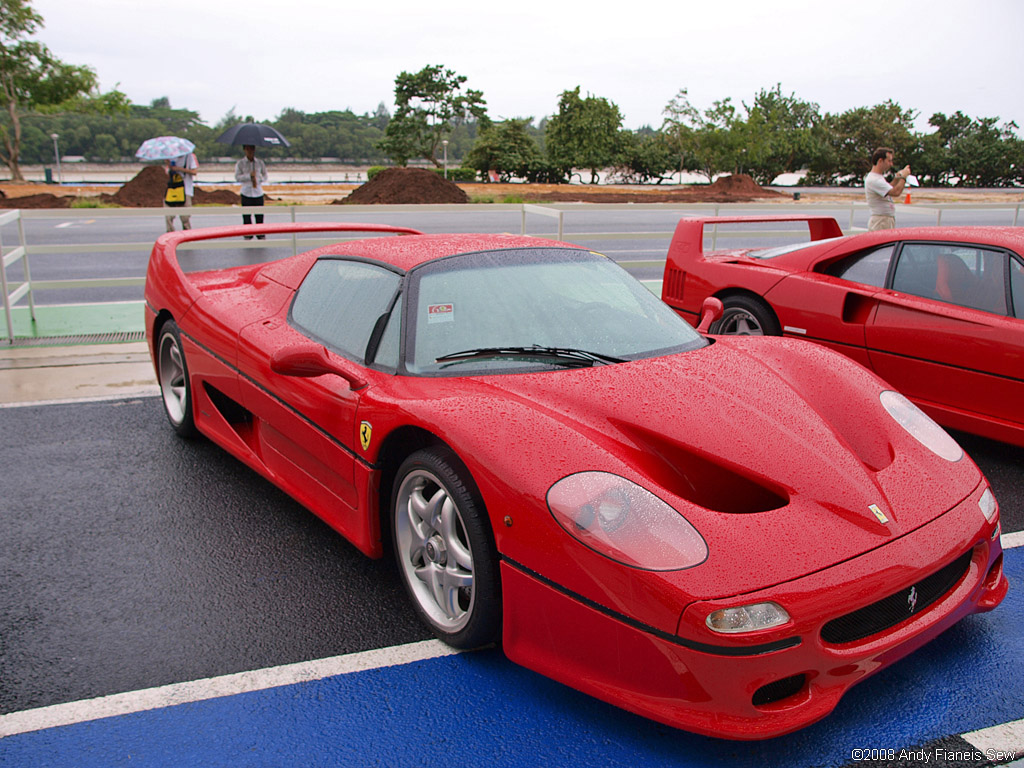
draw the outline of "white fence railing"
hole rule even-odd
[[[348,219],[389,217],[407,214],[463,214],[501,212],[520,214],[520,233],[565,240],[565,219],[578,212],[651,211],[689,216],[710,216],[760,213],[833,215],[847,232],[857,231],[855,217],[867,218],[865,203],[803,203],[595,204],[588,203],[463,205],[277,206],[242,208],[214,206],[194,207],[187,212],[200,227],[204,218],[263,213],[269,219],[284,216],[290,221],[330,221],[342,216]],[[8,342],[14,342],[13,306],[25,298],[32,322],[36,321],[33,290],[49,290],[143,286],[145,276],[87,277],[32,280],[30,268],[30,256],[132,252],[148,257],[153,242],[89,243],[28,242],[25,223],[49,218],[74,223],[77,219],[94,220],[145,218],[162,220],[170,209],[142,209],[55,209],[13,210],[0,214],[0,277]],[[916,225],[941,225],[944,212],[981,211],[1002,213],[1003,223],[1017,227],[1023,202],[983,203],[917,204],[906,208],[913,211]],[[663,240],[672,237],[672,231],[572,231],[571,238],[576,241]],[[793,230],[721,230],[715,226],[705,233],[708,248],[715,249],[720,239],[793,237]],[[266,241],[211,241],[182,248],[216,249],[264,248]],[[336,242],[339,237],[321,238],[305,236],[291,238],[292,252]],[[538,218],[555,221],[555,234],[529,232],[529,225]],[[627,269],[656,266],[662,260],[622,262]],[[9,280],[8,267],[21,264],[20,278]],[[3,236],[17,226],[17,245],[8,245],[12,240]],[[183,209],[173,209],[177,216]]]

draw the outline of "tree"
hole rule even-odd
[[[524,119],[512,119],[492,124],[481,130],[472,148],[463,160],[462,165],[476,169],[486,180],[491,171],[496,171],[504,182],[515,178],[525,178],[531,169],[542,161],[542,154],[536,142],[526,127],[532,122],[532,117]]]
[[[567,168],[585,168],[591,171],[591,183],[597,183],[599,171],[613,164],[621,148],[622,115],[617,105],[603,98],[588,96],[584,99],[580,97],[580,86],[573,90],[563,92],[560,97],[558,113],[548,120],[545,130],[545,139],[548,157],[553,166]]]
[[[645,183],[653,180],[660,185],[676,167],[676,156],[664,134],[642,129],[636,132],[622,131],[620,154],[615,163],[614,176],[624,183]]]
[[[10,169],[13,181],[23,181],[19,164],[22,136],[21,118],[29,110],[95,110],[125,109],[128,103],[124,95],[116,91],[101,95],[94,93],[97,85],[96,75],[89,67],[66,64],[55,57],[45,45],[31,38],[43,24],[42,17],[33,10],[28,0],[0,0],[0,101],[6,113],[6,122],[0,125],[0,161]]]
[[[958,111],[949,117],[942,113],[934,113],[928,122],[938,130],[922,138],[920,159],[915,158],[913,168],[917,177],[937,185],[946,185],[954,183],[958,186],[1011,186],[1024,180],[1024,143],[1015,135],[1016,125],[1013,121],[997,127],[998,118],[985,118],[973,119]]]
[[[416,73],[401,72],[396,78],[395,91],[396,112],[387,123],[384,137],[378,147],[398,165],[403,166],[412,158],[424,158],[440,168],[443,162],[437,157],[443,140],[452,134],[457,125],[473,116],[484,126],[489,123],[486,111],[486,104],[481,91],[468,89],[462,94],[461,89],[467,78],[439,65],[429,65]]]
[[[873,107],[861,107],[836,115],[826,114],[813,130],[816,152],[808,167],[807,184],[839,184],[849,186],[859,185],[870,168],[870,155],[875,149],[883,146],[893,148],[896,161],[901,167],[908,162],[912,164],[921,152],[919,138],[912,130],[917,114],[914,110],[905,110],[898,104],[890,100]]]
[[[679,159],[679,168],[699,172],[712,182],[717,174],[727,171],[737,171],[742,165],[742,137],[736,116],[736,110],[729,98],[714,102],[712,107],[702,113],[689,102],[687,89],[681,89],[664,110],[665,119],[662,129],[673,151]]]
[[[742,154],[742,171],[750,174],[759,184],[768,185],[781,173],[799,170],[809,163],[814,153],[815,143],[813,129],[820,119],[818,104],[798,100],[794,94],[783,96],[780,83],[773,90],[760,90],[751,105],[744,104],[747,114],[746,121],[737,127],[741,134],[741,144],[745,150]]]

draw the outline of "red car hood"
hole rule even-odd
[[[737,339],[729,337],[697,351],[636,362],[554,373],[487,377],[475,380],[508,400],[526,403],[578,432],[599,451],[581,447],[577,471],[604,470],[628,476],[671,504],[693,523],[709,543],[710,559],[687,577],[706,576],[709,594],[715,591],[725,573],[738,592],[783,582],[874,549],[931,521],[967,497],[980,483],[981,473],[967,456],[953,464],[923,447],[889,416],[878,401],[885,384],[861,367],[817,345],[785,339]]]

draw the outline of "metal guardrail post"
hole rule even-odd
[[[6,323],[7,335],[8,343],[13,344],[14,340],[12,315],[8,290],[6,271],[6,262],[3,258],[3,244],[2,231],[0,231],[0,290],[3,296],[3,305]]]
[[[27,242],[24,225],[24,220],[21,216],[19,210],[18,221],[19,237],[21,246],[24,252],[23,258],[25,282],[28,286],[27,293],[27,297],[31,321],[35,324],[36,318],[34,300],[28,255]]]
[[[292,236],[293,256],[298,254],[297,246],[297,236],[294,232]],[[295,206],[289,206],[290,212],[291,223],[296,223],[296,210],[297,210]]]
[[[10,254],[4,254],[2,232],[0,228],[0,292],[2,296],[8,343],[14,344],[13,314],[12,305],[23,296],[27,295],[31,320],[34,324],[36,319],[29,264],[23,220],[19,208],[3,215],[3,225],[17,220],[21,245],[13,249]],[[6,271],[7,265],[23,261],[24,280],[14,291],[10,291]]]

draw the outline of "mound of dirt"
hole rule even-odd
[[[240,195],[232,190],[226,189],[207,190],[197,186],[194,190],[193,204],[198,205],[223,205],[227,206],[236,205],[240,205],[241,199]],[[274,200],[269,195],[264,195],[265,203]]]
[[[717,179],[706,189],[713,194],[719,194],[761,197],[779,195],[783,194],[772,190],[766,190],[756,183],[751,176],[744,174],[734,174],[729,176]]]
[[[41,193],[17,197],[9,197],[0,194],[0,208],[13,209],[53,209],[68,208],[76,198],[72,196],[58,196],[48,193]]]
[[[371,180],[357,188],[346,198],[335,201],[335,204],[450,204],[469,203],[468,195],[454,183],[445,179],[435,172],[425,169],[393,167],[381,171]]]
[[[142,207],[162,207],[167,185],[167,175],[163,167],[158,165],[151,165],[143,168],[139,173],[112,195],[104,194],[100,196],[101,201],[131,208]],[[195,186],[193,201],[194,205],[207,204],[236,205],[240,204],[240,196],[233,191],[221,189],[210,191]]]

